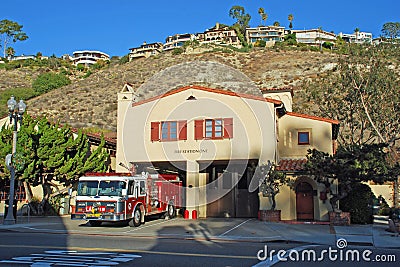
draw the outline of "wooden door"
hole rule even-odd
[[[314,202],[313,197],[314,199],[313,189],[311,185],[309,183],[305,182],[300,182],[296,187],[296,207],[297,219],[300,220],[314,220]]]

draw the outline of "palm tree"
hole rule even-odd
[[[13,47],[7,47],[6,52],[7,57],[8,57],[12,58],[15,54],[15,51]]]
[[[263,13],[262,15],[262,19],[264,22],[264,26],[265,24],[266,19],[267,21],[268,15],[265,13]]]
[[[360,30],[357,26],[354,30],[356,36],[356,40],[358,40],[359,36],[359,34]]]
[[[265,14],[266,16],[264,8],[260,7],[258,10],[258,12],[261,18],[261,24],[262,26],[262,22],[265,21],[266,18],[264,19]]]
[[[293,26],[292,22],[294,18],[293,14],[289,14],[288,17],[289,23],[290,21],[289,28],[292,29],[293,27]]]
[[[273,24],[273,26],[279,27],[280,25],[281,24],[277,21],[276,20]]]

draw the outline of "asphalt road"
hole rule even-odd
[[[332,234],[329,225],[308,225],[268,224],[247,218],[237,219],[216,218],[204,220],[186,220],[178,218],[170,220],[150,218],[141,227],[130,227],[125,223],[105,223],[98,227],[92,227],[85,221],[73,221],[66,217],[44,217],[32,219],[24,224],[24,218],[19,218],[18,223],[11,227],[0,227],[0,266],[80,266],[84,267],[117,266],[258,266],[354,266],[354,264],[364,266],[397,266],[400,261],[400,248],[398,238],[374,228],[379,232],[372,233],[372,228],[356,227],[356,233],[365,234],[357,238],[341,234],[353,233],[354,228],[338,229],[344,233]],[[329,253],[321,254],[324,250],[329,251],[330,246],[344,255],[351,257],[358,251],[360,259],[332,259]],[[361,258],[363,251],[372,251],[367,256],[372,260],[368,261]],[[338,245],[342,238],[346,243],[346,247],[338,250]],[[375,244],[385,245],[385,249],[374,247]],[[382,256],[381,261],[377,261],[376,256]],[[316,259],[309,259],[312,255],[314,252]],[[279,259],[278,255],[285,255],[284,259]],[[352,250],[351,254],[346,254],[348,250]],[[304,250],[306,259],[302,259]],[[333,257],[339,255],[334,251]],[[355,239],[363,241],[355,243]]]
[[[251,266],[260,262],[257,258],[258,251],[263,249],[264,243],[252,242],[220,241],[166,238],[134,237],[130,236],[126,237],[105,235],[96,235],[52,233],[15,232],[3,230],[0,234],[0,266],[40,266],[76,266],[204,266]],[[284,244],[275,243],[268,245],[273,249],[288,249],[299,244]]]

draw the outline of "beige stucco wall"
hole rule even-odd
[[[120,161],[126,164],[130,162],[173,161],[229,160],[238,159],[261,159],[262,161],[273,160],[275,153],[275,129],[273,104],[263,101],[236,97],[193,89],[189,89],[169,96],[133,107],[124,103],[119,105],[117,153],[117,171],[126,171],[118,165]],[[233,138],[218,140],[194,140],[194,120],[206,118],[233,118]],[[178,121],[187,119],[187,140],[168,142],[150,142],[151,121]],[[181,150],[192,150],[194,149],[202,150],[202,153],[180,153]],[[192,95],[198,100],[185,100]]]
[[[332,209],[330,204],[328,200],[324,201],[320,199],[320,192],[325,190],[325,186],[323,184],[319,184],[309,177],[303,176],[295,176],[289,174],[288,176],[292,181],[294,186],[290,187],[286,185],[280,188],[280,193],[276,197],[276,210],[281,210],[281,220],[297,220],[296,209],[296,196],[295,187],[297,183],[304,182],[308,182],[313,188],[317,194],[313,197],[314,209],[314,220],[321,221],[329,221],[329,213]],[[262,193],[259,193],[260,199],[260,210],[268,210],[271,208],[272,202],[270,198],[266,197],[262,197]],[[336,186],[335,184],[331,190],[335,190]]]
[[[393,207],[394,206],[393,191],[393,185],[383,184],[385,185],[369,185],[372,191],[376,197],[379,197],[381,195],[385,200],[389,206],[389,207]]]
[[[307,154],[307,150],[314,148],[329,153],[333,153],[332,138],[332,125],[331,123],[310,118],[305,118],[286,114],[278,120],[279,137],[278,146],[279,158],[305,158]],[[296,194],[294,189],[296,184],[303,181],[308,182],[313,188],[316,194],[313,198],[314,206],[314,219],[320,221],[325,221],[329,220],[329,211],[332,210],[329,201],[322,201],[320,198],[320,192],[325,190],[325,185],[317,183],[309,177],[304,176],[296,177],[298,176],[289,175],[294,184],[293,188],[286,186],[280,187],[280,192],[276,197],[277,204],[276,209],[281,210],[281,220],[296,220]],[[306,131],[310,132],[310,145],[299,145],[297,140],[299,131]],[[267,197],[260,196],[260,208],[267,210],[271,207],[271,200]]]
[[[328,122],[288,115],[285,115],[279,119],[279,136],[278,149],[280,157],[305,158],[308,149],[313,148],[332,154],[333,153],[332,136],[332,125]],[[310,131],[310,145],[298,145],[298,131]]]

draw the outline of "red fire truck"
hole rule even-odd
[[[75,211],[71,215],[71,219],[76,220],[88,220],[91,226],[98,226],[103,222],[107,222],[128,221],[130,226],[138,226],[144,223],[145,216],[155,214],[166,215],[172,219],[176,214],[176,209],[180,208],[182,203],[182,183],[177,175],[167,174],[152,174],[144,173],[137,175],[106,173],[94,173],[87,174],[79,179],[77,191]]]

